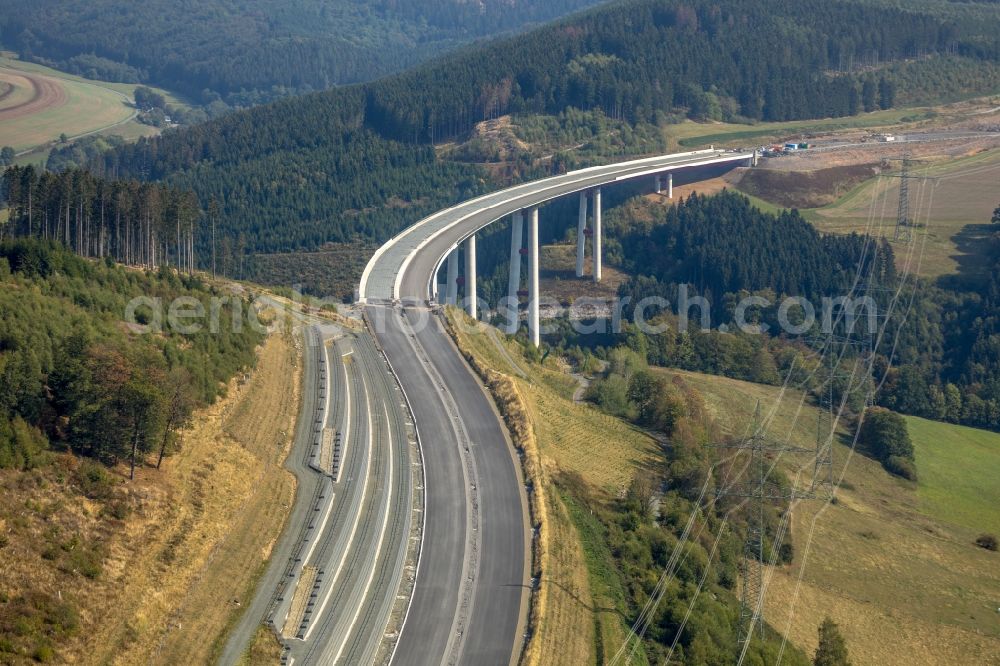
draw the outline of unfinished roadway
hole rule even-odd
[[[418,554],[422,472],[413,427],[400,390],[370,334],[337,326],[310,325],[303,328],[304,354],[303,400],[293,450],[286,465],[298,478],[297,500],[253,599],[227,641],[219,663],[238,664],[261,622],[268,624],[283,645],[282,664],[366,664],[387,662],[395,644],[396,630],[404,615],[413,576],[407,565]]]

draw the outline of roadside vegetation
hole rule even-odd
[[[1000,450],[1000,434],[916,418],[904,419],[921,471],[916,484],[890,475],[878,461],[851,452],[852,432],[841,426],[834,444],[834,479],[841,479],[833,505],[806,500],[793,506],[791,530],[795,552],[790,564],[773,568],[768,586],[765,615],[770,622],[810,654],[817,650],[817,627],[829,614],[846,639],[852,663],[875,663],[904,666],[915,663],[975,663],[1000,649],[995,630],[995,599],[1000,590],[995,553],[976,545],[977,538],[1000,531],[994,470]],[[723,433],[741,436],[759,403],[766,417],[768,435],[805,448],[814,448],[819,412],[809,397],[801,392],[704,374],[670,369],[655,370],[670,380],[678,377],[701,394]],[[784,455],[781,466],[791,475],[809,461],[809,455]],[[885,626],[891,626],[898,639],[886,640]]]
[[[0,243],[0,482],[7,500],[0,513],[5,572],[0,581],[0,653],[17,660],[63,661],[94,639],[97,604],[112,604],[112,592],[120,595],[124,575],[132,586],[136,573],[130,559],[160,539],[142,547],[136,537],[147,528],[165,530],[170,512],[188,513],[196,497],[169,499],[171,459],[188,455],[185,434],[199,412],[230,391],[230,381],[237,374],[250,373],[262,338],[246,319],[245,304],[237,297],[222,309],[222,321],[232,321],[235,302],[243,304],[242,327],[183,335],[167,327],[157,334],[143,335],[122,321],[127,302],[137,296],[162,299],[166,304],[180,297],[200,303],[208,312],[210,297],[220,294],[197,279],[179,275],[168,268],[155,272],[130,270],[109,261],[93,262],[76,256],[55,243],[34,239],[7,240]],[[181,540],[165,551],[165,566],[178,556]],[[112,622],[104,628],[129,626]]]
[[[522,340],[493,335],[452,310],[448,315],[461,349],[491,386],[500,381],[512,383],[524,407],[530,435],[537,444],[543,475],[532,479],[534,484],[547,483],[540,492],[546,504],[539,530],[542,554],[536,620],[528,650],[529,663],[550,664],[607,663],[620,649],[635,650],[628,663],[659,663],[671,651],[674,662],[696,664],[730,664],[736,649],[734,630],[738,603],[734,591],[741,542],[723,527],[715,509],[697,513],[699,537],[680,547],[684,563],[654,615],[644,640],[629,639],[628,628],[645,604],[684,527],[708,467],[703,445],[714,438],[715,428],[696,391],[673,383],[665,400],[673,404],[676,415],[671,431],[657,434],[665,443],[630,423],[573,400],[576,382],[554,358],[540,364]],[[769,664],[776,656],[780,639],[769,629],[766,642],[754,642],[751,654]],[[698,595],[688,622],[683,622],[701,577],[707,575],[703,595]],[[804,654],[791,647],[783,657],[790,663],[809,663]]]

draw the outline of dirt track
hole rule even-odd
[[[0,78],[17,86],[22,85],[26,82],[32,89],[32,95],[28,100],[6,108],[0,109],[0,122],[10,120],[51,108],[60,106],[66,103],[67,95],[62,85],[55,79],[18,72],[0,71]],[[3,97],[10,95],[14,91],[13,87]]]

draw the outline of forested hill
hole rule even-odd
[[[80,258],[56,243],[35,238],[0,240],[0,410],[0,468],[38,466],[48,461],[47,449],[68,450],[111,464],[124,460],[140,465],[147,454],[161,457],[172,452],[174,431],[184,425],[195,407],[210,403],[223,393],[230,377],[254,364],[255,348],[263,336],[247,313],[248,304],[165,267],[156,272],[139,272],[115,265],[109,258],[100,263]],[[208,313],[216,302],[223,304],[219,321],[236,323],[213,330],[207,319],[197,321],[197,332],[169,325],[166,308],[196,302]],[[130,304],[138,303],[133,321],[123,321]],[[212,297],[227,297],[226,301],[212,301]],[[149,326],[145,335],[138,323]]]
[[[942,52],[974,62],[1000,62],[999,21],[985,8],[979,22],[954,21],[935,4],[927,11],[840,0],[624,0],[528,33],[465,49],[409,71],[371,83],[332,90],[248,110],[113,151],[100,167],[118,175],[172,179],[195,190],[204,203],[214,196],[222,203],[222,233],[248,234],[247,248],[260,251],[301,249],[357,236],[380,241],[430,208],[484,188],[481,174],[465,166],[441,162],[426,144],[464,135],[478,121],[508,113],[556,113],[568,108],[595,110],[633,122],[665,122],[681,113],[697,118],[780,120],[857,113],[862,82],[883,73],[852,70],[847,64],[875,54],[882,63],[922,54],[926,63]],[[894,81],[884,80],[881,105],[892,106]]]
[[[0,41],[29,57],[39,57],[76,73],[114,80],[148,81],[198,97],[206,89],[225,95],[247,91],[283,92],[325,89],[333,85],[369,80],[402,69],[463,42],[544,22],[595,3],[600,0],[299,0],[90,0],[0,0]]]

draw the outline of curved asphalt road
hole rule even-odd
[[[421,555],[411,606],[396,649],[393,664],[420,666],[445,664],[508,665],[519,658],[528,601],[528,531],[526,502],[519,467],[515,464],[511,444],[488,397],[431,311],[370,306],[367,315],[412,406],[425,466],[425,524]]]
[[[434,297],[432,281],[448,253],[460,243],[480,229],[513,213],[572,193],[639,177],[649,177],[688,168],[729,163],[735,165],[753,158],[753,153],[710,149],[662,156],[585,169],[520,185],[474,199],[434,214],[409,227],[378,249],[365,268],[358,291],[359,302],[368,303],[402,300],[407,303],[424,302]]]
[[[411,404],[425,466],[425,530],[413,596],[392,663],[397,665],[430,666],[461,664],[508,666],[520,658],[527,613],[530,535],[524,486],[511,444],[491,401],[432,310],[437,270],[449,252],[476,231],[512,213],[569,194],[623,180],[702,166],[745,162],[752,153],[704,150],[586,169],[522,185],[466,202],[421,220],[378,249],[364,271],[358,291],[359,302],[367,305],[367,318]]]

